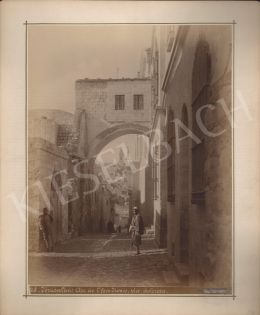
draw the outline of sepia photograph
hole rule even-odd
[[[0,272],[0,313],[4,315],[93,315],[171,314],[184,315],[259,315],[259,151],[260,112],[259,67],[260,37],[259,2],[253,1],[2,1],[0,5],[1,25],[0,52],[1,153]]]
[[[27,25],[28,101],[28,141],[27,145],[28,183],[27,235],[28,239],[28,294],[78,294],[205,295],[232,295],[232,214],[232,166],[232,91],[232,65],[233,59],[232,24],[215,25],[155,24],[88,24],[84,25]]]

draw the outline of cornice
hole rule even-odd
[[[162,92],[163,90],[166,94],[168,88],[168,84],[169,84],[172,72],[174,69],[178,60],[178,56],[181,51],[182,51],[186,37],[188,33],[190,25],[181,25],[178,30],[174,46],[172,50],[171,56],[169,62],[163,81],[162,88]]]

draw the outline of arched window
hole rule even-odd
[[[169,156],[167,160],[167,178],[168,202],[174,202],[175,198],[175,140],[174,123],[172,122],[174,118],[174,114],[171,108],[168,113],[167,122],[167,141],[170,146],[172,150],[172,152]]]
[[[211,65],[210,52],[208,43],[204,40],[199,40],[196,49],[194,64],[193,68],[192,83],[192,125],[193,133],[201,140],[201,144],[193,143],[192,150],[192,200],[191,200],[193,204],[205,204],[205,139],[205,134],[201,130],[198,125],[196,118],[196,114],[199,108],[204,105],[208,104],[208,92],[210,81]],[[205,123],[205,110],[202,110],[201,117],[203,124]]]

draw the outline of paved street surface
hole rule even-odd
[[[148,235],[142,236],[141,255],[135,255],[135,246],[131,251],[131,244],[130,235],[122,234],[99,234],[97,235],[89,234],[71,240],[65,243],[56,246],[54,253],[29,253],[29,285],[48,285],[67,286],[71,285],[84,286],[169,286],[173,286],[172,282],[167,280],[167,274],[173,275],[173,266],[166,254],[166,250],[162,249],[156,249],[153,239]]]

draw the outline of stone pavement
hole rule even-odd
[[[152,238],[148,235],[142,236],[141,255],[134,255],[136,248],[131,249],[131,244],[130,235],[122,234],[97,234],[99,235],[88,234],[71,240],[56,246],[54,253],[29,253],[28,262],[28,281],[29,285],[48,285],[67,286],[71,285],[84,286],[151,286],[171,286],[176,285],[164,278],[168,273],[173,274],[173,266],[166,254],[166,250],[162,249],[156,249]]]

